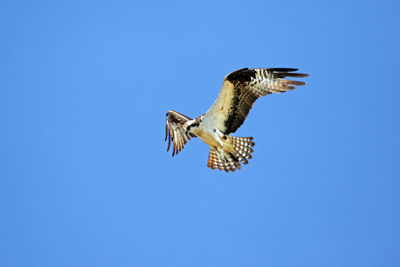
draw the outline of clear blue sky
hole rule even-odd
[[[0,177],[0,266],[338,266],[400,266],[400,128],[399,87],[400,7],[398,1],[290,1],[162,1],[1,1],[0,6]],[[242,67],[296,67],[309,74],[306,86],[285,94],[268,96],[258,101],[236,136],[253,136],[256,143],[254,157],[241,171],[228,174],[206,168],[208,147],[198,139],[191,141],[178,157],[172,158],[164,141],[165,113],[171,108],[194,118],[205,112],[217,97],[224,75]]]

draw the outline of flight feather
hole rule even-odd
[[[295,89],[295,86],[305,85],[304,82],[290,80],[284,78],[289,77],[305,77],[309,74],[295,73],[298,69],[290,68],[268,68],[248,69],[246,68],[229,73],[225,78],[219,95],[215,102],[206,115],[214,120],[220,131],[226,134],[234,133],[243,123],[256,100],[260,97],[273,93],[280,93]]]
[[[167,152],[170,149],[171,141],[173,142],[173,150],[172,155],[178,154],[184,147],[184,146],[190,138],[191,134],[186,134],[185,131],[184,124],[192,119],[176,111],[171,110],[166,113],[167,118],[166,121],[166,133],[165,140],[168,140],[168,145]]]

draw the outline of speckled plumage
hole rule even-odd
[[[246,164],[251,157],[253,142],[253,138],[235,137],[228,135],[233,133],[242,125],[254,103],[259,97],[274,93],[280,93],[295,89],[295,86],[305,85],[304,82],[296,81],[285,79],[287,77],[305,77],[309,74],[295,73],[296,69],[287,68],[251,69],[244,68],[233,72],[225,77],[221,90],[215,102],[209,110],[204,114],[196,119],[192,119],[175,111],[169,111],[167,114],[166,131],[166,140],[169,140],[168,149],[169,151],[171,139],[174,144],[173,151],[173,155],[182,150],[184,146],[191,137],[198,137],[203,141],[210,146],[209,160],[207,166],[213,169],[218,169],[228,171],[233,171],[241,168],[241,163]]]

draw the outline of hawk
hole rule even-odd
[[[259,68],[251,69],[245,68],[233,72],[227,75],[224,79],[221,90],[215,102],[207,112],[197,118],[192,119],[176,111],[170,110],[166,113],[166,135],[165,140],[168,140],[168,146],[167,151],[169,151],[172,139],[173,145],[172,156],[180,152],[191,137],[198,137],[204,142],[210,146],[207,167],[214,169],[224,170],[227,172],[234,171],[241,168],[241,164],[248,164],[248,160],[252,158],[253,147],[255,144],[252,137],[236,137],[229,135],[235,132],[243,123],[248,115],[250,110],[255,102],[259,97],[274,93],[280,93],[295,89],[295,86],[300,86],[305,85],[305,82],[289,80],[284,78],[290,77],[297,78],[309,76],[307,74],[301,73],[297,73],[295,68]]]

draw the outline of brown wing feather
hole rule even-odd
[[[168,145],[167,152],[170,149],[171,141],[173,142],[173,149],[172,156],[179,153],[190,138],[190,135],[186,135],[183,125],[188,121],[192,119],[176,111],[171,110],[166,113],[166,117],[167,115],[166,122],[166,133],[165,140],[169,139],[168,140]]]
[[[309,74],[297,73],[292,73],[298,69],[286,68],[254,69],[245,68],[228,74],[225,78],[219,96],[214,104],[205,115],[214,120],[217,128],[226,135],[234,132],[242,125],[254,103],[259,97],[274,93],[281,93],[286,91],[295,89],[295,86],[305,85],[304,82],[295,81],[284,79],[286,77],[305,77]]]

